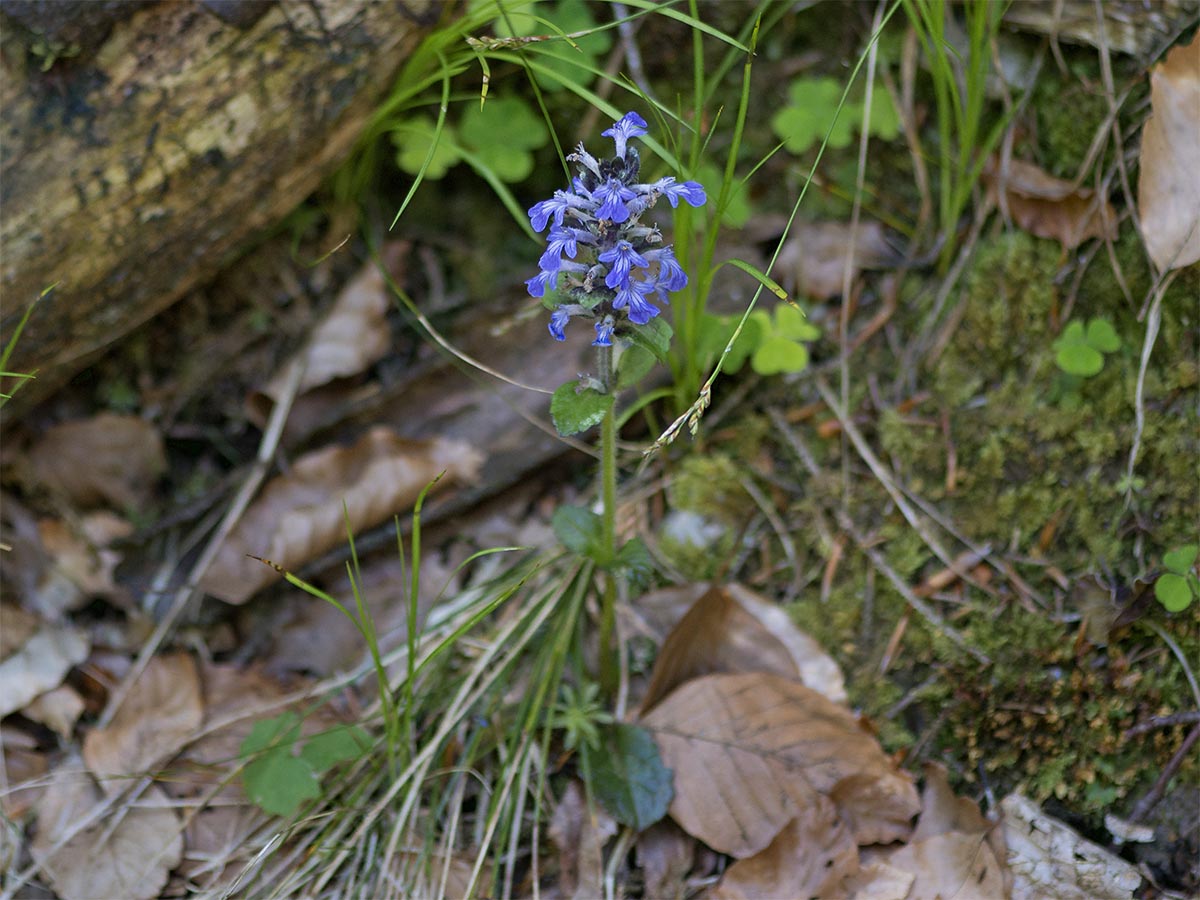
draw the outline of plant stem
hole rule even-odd
[[[599,658],[601,688],[610,696],[616,693],[618,676],[617,655],[612,643],[615,620],[616,580],[611,567],[616,557],[616,414],[615,401],[605,415],[601,425],[601,475],[600,473],[602,563],[606,567],[601,612]],[[598,374],[608,393],[615,393],[613,373],[613,356],[611,347],[600,347],[597,352]]]

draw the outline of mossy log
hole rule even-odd
[[[345,157],[405,58],[439,9],[438,0],[253,2],[254,22],[232,18],[218,5],[183,0],[130,6],[96,46],[66,45],[36,27],[36,13],[4,3],[3,77],[0,81],[0,173],[3,194],[0,338],[8,339],[25,307],[52,283],[57,288],[38,304],[7,367],[12,372],[37,372],[7,411],[20,413],[86,366],[108,346],[203,282],[303,200]]]

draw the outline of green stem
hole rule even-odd
[[[605,415],[601,427],[601,476],[600,491],[602,506],[601,516],[602,528],[602,558],[606,571],[601,611],[599,659],[601,688],[610,696],[616,693],[618,678],[617,654],[612,642],[615,622],[616,582],[611,566],[616,557],[616,411],[614,402]],[[598,375],[608,392],[614,392],[612,347],[602,347],[597,349]]]

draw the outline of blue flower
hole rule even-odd
[[[610,268],[605,280],[605,285],[612,289],[616,289],[625,285],[629,278],[633,266],[644,268],[648,267],[649,263],[647,259],[638,252],[629,240],[618,240],[614,247],[599,254],[598,261],[609,264]]]
[[[595,322],[595,328],[597,335],[595,339],[592,343],[593,346],[604,347],[612,346],[612,339],[615,327],[615,321],[611,315],[607,315]]]
[[[706,203],[706,193],[702,185],[694,181],[688,181],[681,184],[676,183],[676,179],[671,176],[667,176],[650,186],[666,196],[672,208],[677,208],[681,196],[690,206],[699,207]]]
[[[561,306],[552,312],[550,322],[548,327],[551,334],[557,341],[565,341],[565,327],[570,318],[570,315],[566,307]]]
[[[615,178],[610,178],[593,192],[593,197],[601,203],[600,207],[596,210],[596,218],[609,220],[617,224],[622,223],[629,219],[630,213],[625,204],[637,196],[632,190]]]
[[[555,227],[550,230],[548,247],[539,260],[539,267],[544,271],[556,271],[560,268],[563,254],[574,260],[577,252],[577,238],[573,230]]]
[[[628,309],[628,319],[635,324],[644,325],[659,314],[660,310],[644,299],[646,295],[654,291],[654,285],[646,281],[629,280],[625,286],[618,290],[615,298],[612,303],[614,309]]]
[[[545,229],[549,218],[553,214],[553,222],[555,227],[561,227],[565,211],[584,202],[579,198],[575,198],[563,191],[556,191],[551,199],[539,202],[529,209],[528,213],[534,230],[539,233]]]
[[[647,256],[659,263],[658,281],[666,291],[677,291],[687,286],[688,278],[675,256],[671,247],[666,247],[647,252]]]
[[[628,139],[647,135],[647,122],[638,114],[632,111],[627,113],[609,129],[602,132],[603,136],[612,136],[615,144],[615,155],[623,159],[626,155],[626,146]]]
[[[551,270],[544,270],[536,276],[526,281],[528,293],[533,297],[539,298],[544,297],[547,287],[552,290],[557,288],[558,268]]]

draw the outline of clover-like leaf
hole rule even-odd
[[[751,364],[754,371],[762,375],[800,372],[808,366],[809,354],[805,346],[781,335],[774,335],[766,339],[755,351],[751,359]]]
[[[425,169],[424,177],[433,180],[443,177],[450,168],[462,160],[458,149],[453,129],[450,125],[445,125],[437,144],[430,157],[430,149],[433,144],[436,127],[434,120],[427,116],[416,116],[399,124],[392,130],[391,138],[397,149],[397,165],[404,171],[412,175],[418,174],[428,158],[428,165]]]
[[[1185,577],[1171,573],[1167,573],[1160,576],[1155,583],[1155,597],[1169,612],[1179,612],[1187,608],[1193,602],[1193,595],[1192,590]]]
[[[1069,374],[1084,377],[1090,377],[1102,371],[1104,361],[1103,356],[1099,351],[1086,344],[1078,344],[1070,343],[1059,346],[1056,355],[1056,362],[1060,369]]]
[[[1191,569],[1197,558],[1199,547],[1195,544],[1189,544],[1163,554],[1163,565],[1170,571],[1179,575],[1186,575]]]
[[[459,125],[459,136],[464,146],[468,147],[483,166],[493,171],[503,182],[514,183],[524,180],[534,169],[534,157],[529,151],[546,144],[548,136],[544,123],[533,113],[528,104],[516,97],[500,97],[489,100],[481,110],[476,103],[468,106]]]
[[[1121,341],[1114,328],[1108,320],[1100,318],[1095,318],[1088,323],[1086,331],[1086,343],[1093,348],[1104,353],[1110,353],[1118,351],[1121,346]]]
[[[778,335],[797,341],[810,341],[818,339],[821,335],[820,329],[809,321],[800,309],[789,304],[780,303],[775,310],[775,330]]]

